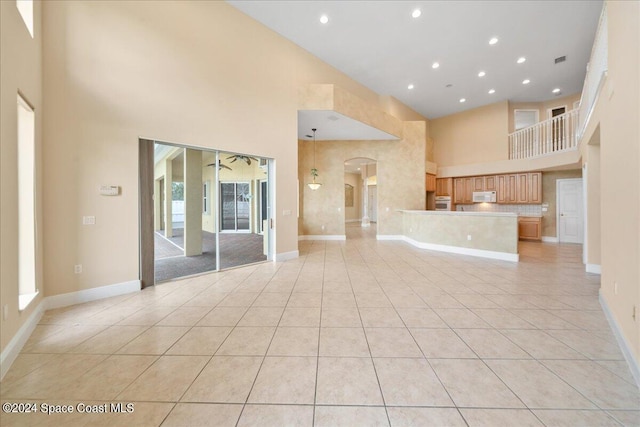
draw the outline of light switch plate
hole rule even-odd
[[[99,189],[100,195],[109,196],[115,196],[119,195],[120,190],[120,186],[110,185],[101,185]]]
[[[83,216],[83,225],[95,225],[95,216]]]

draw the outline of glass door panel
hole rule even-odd
[[[220,183],[221,193],[221,208],[222,212],[221,219],[221,230],[236,230],[236,202],[235,183]]]

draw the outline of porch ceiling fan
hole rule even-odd
[[[249,156],[236,154],[231,156],[227,157],[227,160],[232,159],[230,163],[233,163],[237,161],[237,160],[241,160],[245,162],[250,166],[252,160],[256,162],[260,161],[257,158]]]
[[[220,159],[218,162],[218,169],[220,170],[224,168],[224,169],[233,170],[230,167],[222,163]],[[215,166],[215,163],[210,163],[212,164],[208,164],[207,166]]]

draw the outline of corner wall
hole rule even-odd
[[[0,180],[0,284],[0,302],[8,307],[8,317],[5,322],[0,314],[0,350],[4,351],[11,340],[22,326],[26,326],[27,319],[37,310],[47,289],[43,279],[43,219],[42,196],[44,192],[42,176],[43,163],[42,146],[44,141],[42,123],[44,113],[42,99],[42,47],[41,2],[34,2],[34,38],[31,37],[17,9],[15,1],[0,1]],[[36,245],[36,286],[40,293],[24,311],[18,312],[18,190],[17,143],[18,139],[17,122],[17,98],[18,90],[34,108],[35,114],[36,176],[36,220],[37,224]],[[73,273],[73,265],[69,268]]]

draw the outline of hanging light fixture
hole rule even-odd
[[[314,180],[310,183],[308,183],[308,187],[312,190],[316,190],[320,188],[322,184],[320,183],[316,183],[316,178],[318,175],[318,171],[316,167],[316,128],[312,128],[313,134],[313,152],[314,154],[313,167],[311,170],[311,174]],[[312,135],[306,135],[309,137]]]

